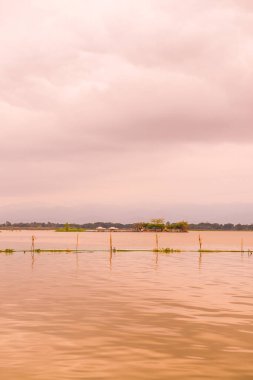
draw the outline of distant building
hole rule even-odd
[[[103,227],[100,226],[96,228],[96,231],[100,231],[99,232],[107,230]]]
[[[115,227],[110,227],[109,230],[112,231],[117,231],[119,229]]]

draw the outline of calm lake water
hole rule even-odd
[[[58,380],[86,379],[127,380],[208,379],[253,379],[253,255],[237,253],[209,253],[200,255],[193,252],[170,254],[137,251],[143,248],[153,248],[155,244],[154,233],[113,233],[113,244],[118,248],[135,248],[135,252],[120,252],[111,254],[102,250],[108,248],[109,235],[105,233],[81,233],[79,237],[79,248],[99,250],[95,252],[71,253],[48,253],[34,254],[19,252],[12,255],[0,254],[0,378],[4,380]],[[71,249],[76,247],[76,233],[56,233],[52,231],[9,231],[0,233],[0,249],[13,248],[23,251],[31,248],[31,234],[36,235],[35,248],[63,248]],[[204,249],[240,249],[242,238],[245,249],[253,249],[253,232],[201,232]],[[191,232],[187,234],[160,234],[159,239],[160,246],[192,250],[198,248],[198,233]]]

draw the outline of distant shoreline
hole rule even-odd
[[[130,229],[122,229],[114,230],[106,229],[102,231],[99,231],[95,229],[89,229],[81,230],[75,229],[68,231],[58,231],[54,228],[46,228],[24,227],[22,228],[18,227],[8,228],[4,227],[0,227],[0,232],[5,231],[53,231],[59,233],[85,233],[89,232],[100,233],[106,233],[110,232],[119,233],[127,232],[136,233],[147,233],[178,234],[184,234],[190,232],[253,232],[253,228],[251,229],[236,229],[230,230],[222,229],[224,230],[218,229],[190,229],[186,232],[182,231],[151,231],[153,230],[145,231],[137,231]]]
[[[87,231],[102,232],[108,231],[115,232],[153,232],[160,233],[164,232],[173,233],[181,233],[189,231],[245,231],[253,231],[253,224],[243,224],[239,223],[235,224],[231,223],[210,223],[208,222],[192,223],[186,221],[172,222],[165,221],[164,219],[154,219],[149,222],[122,223],[114,222],[105,222],[97,221],[99,222],[78,223],[38,222],[21,222],[11,223],[9,220],[4,223],[0,223],[0,230],[54,230],[58,232],[83,232]]]

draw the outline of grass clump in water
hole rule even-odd
[[[66,249],[35,249],[34,252],[37,253],[60,253],[58,252],[63,253],[61,252],[66,253],[76,252],[76,250]]]
[[[0,250],[1,253],[9,254],[13,254],[15,252],[14,249],[12,249],[6,248],[8,249]]]
[[[162,253],[178,253],[182,251],[178,249],[166,248],[162,248],[160,249],[156,249],[152,250],[155,252]]]

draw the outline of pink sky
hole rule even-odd
[[[252,0],[2,0],[0,4],[0,132],[1,183],[0,198],[0,221],[75,221],[79,222],[105,220],[129,222],[163,216],[166,220],[186,219],[190,221],[208,221],[253,223],[253,124],[253,4]]]

